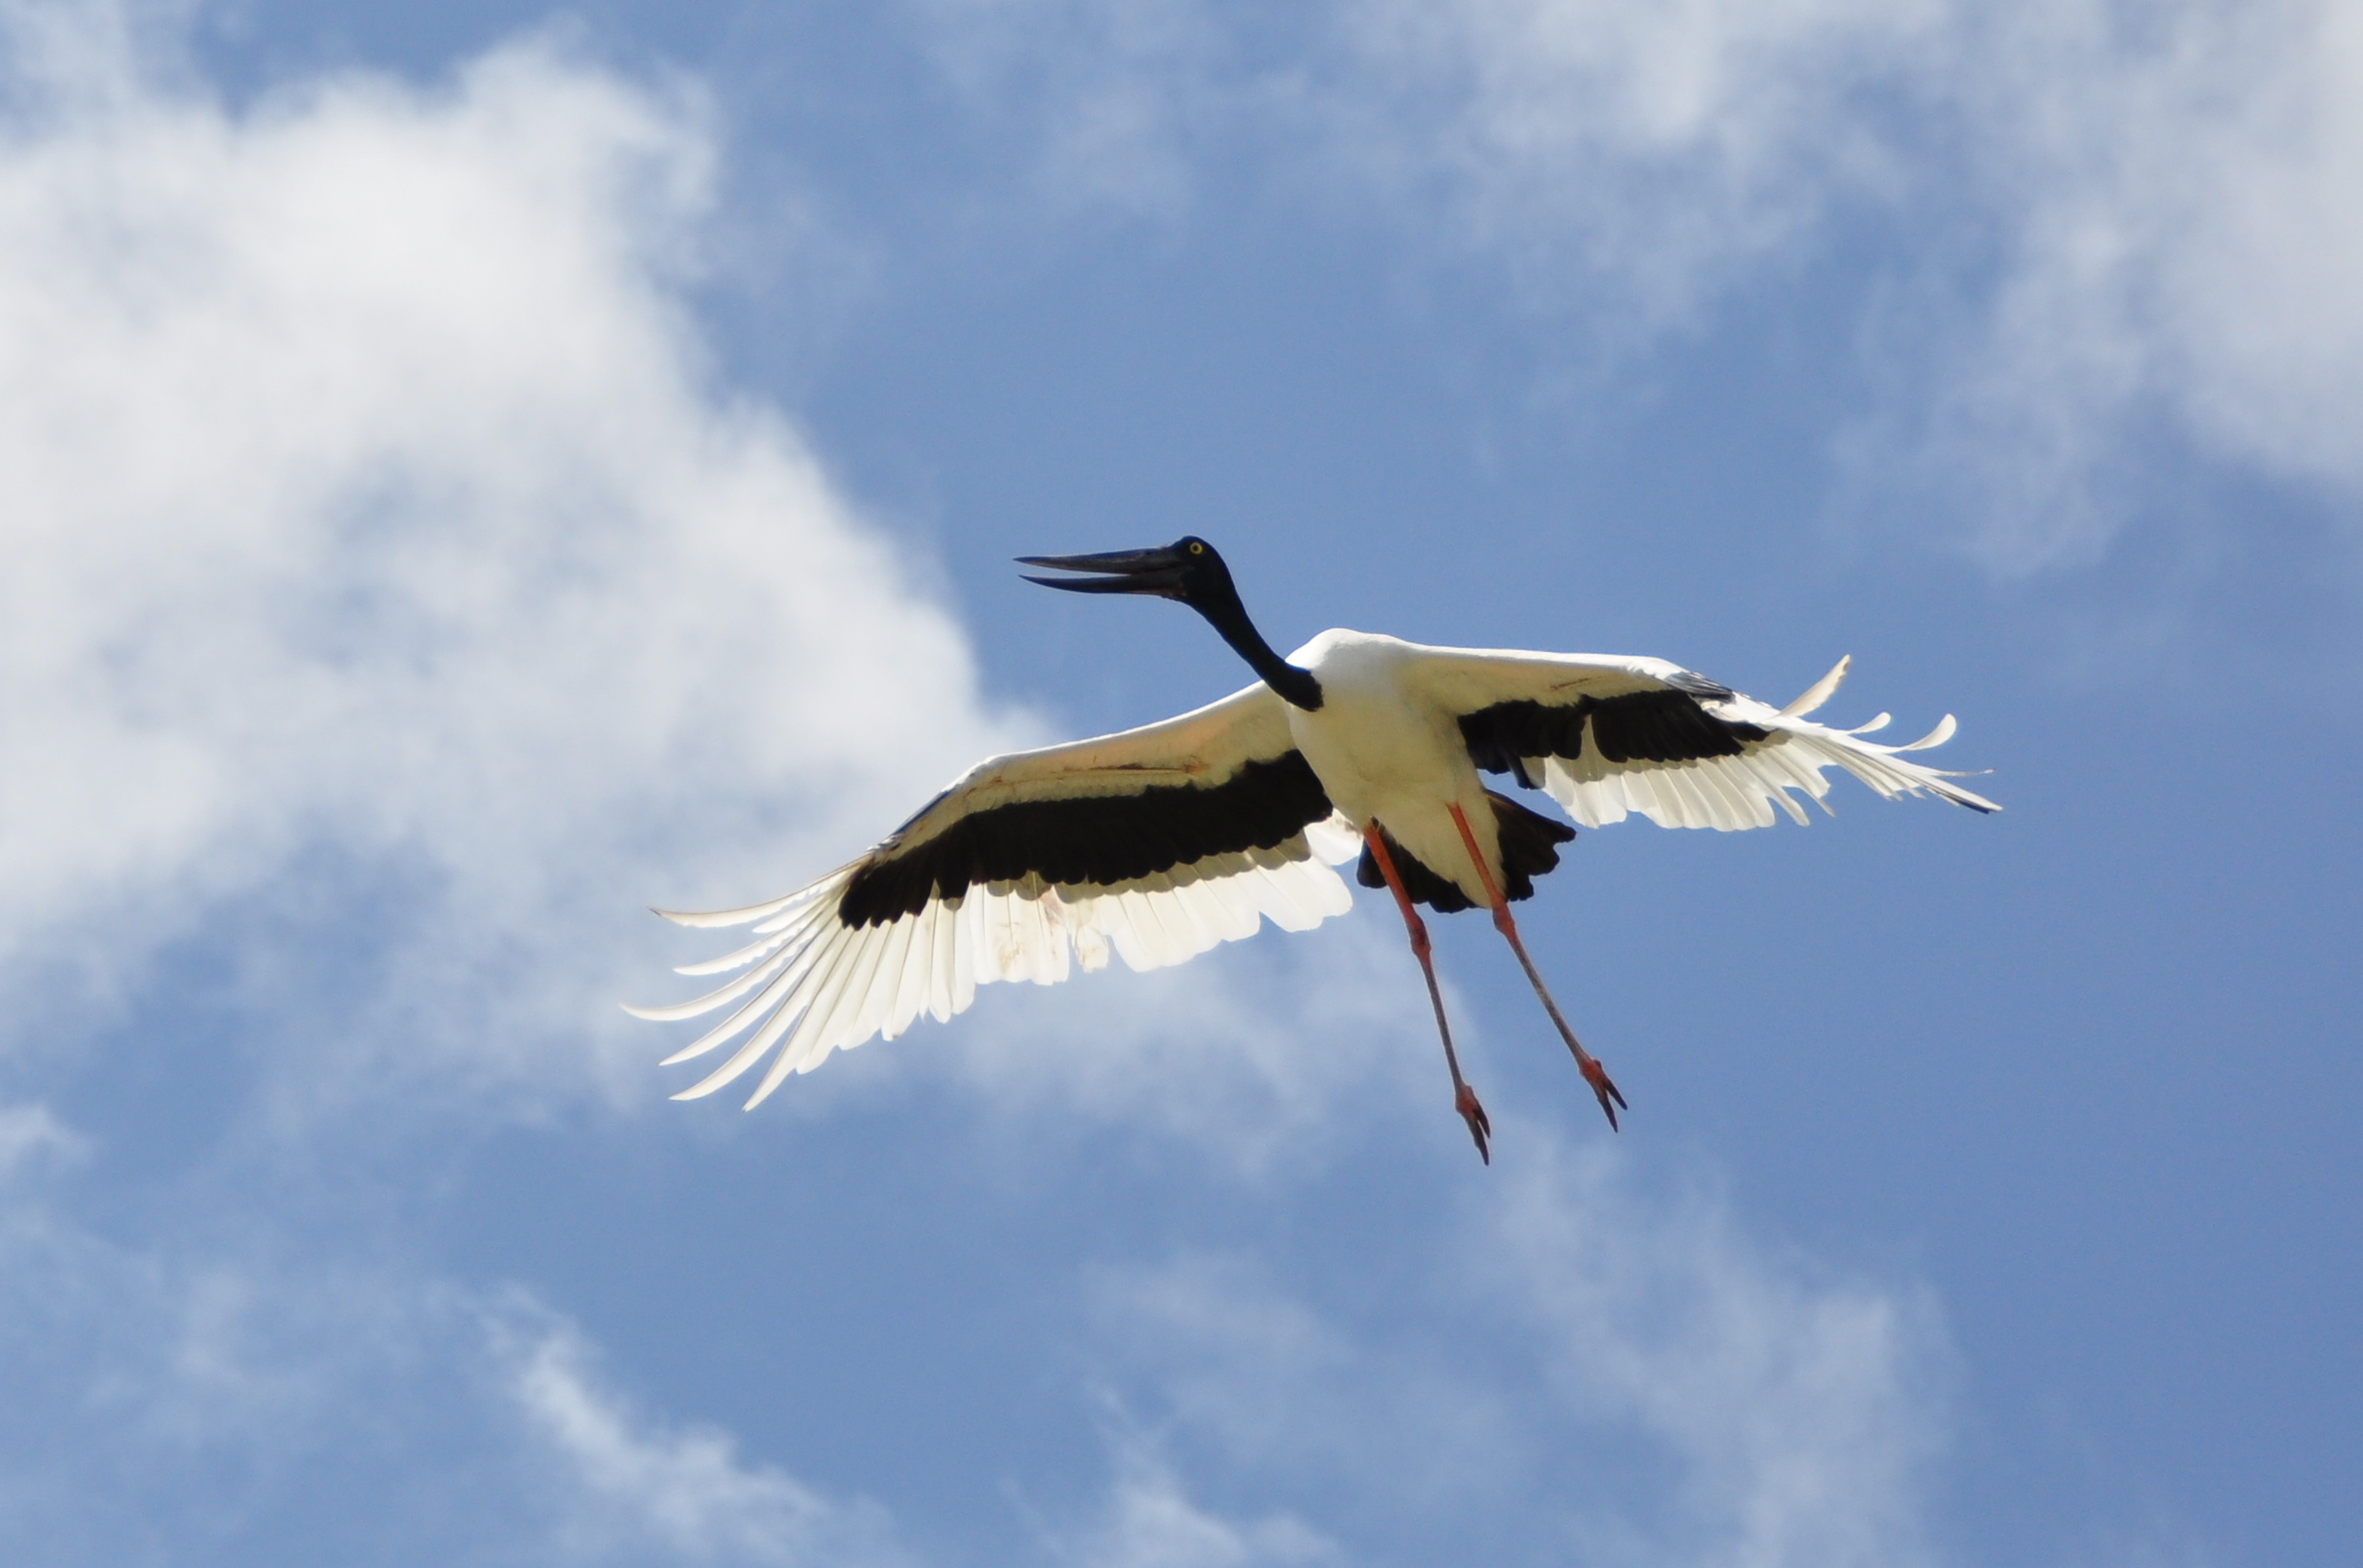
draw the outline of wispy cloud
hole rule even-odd
[[[1022,180],[1031,196],[1067,220],[1101,211],[1156,223],[1177,223],[1191,209],[1205,140],[1224,136],[1235,119],[1242,83],[1234,39],[1199,0],[1140,0],[1132,5],[1095,0],[914,0],[927,55],[963,95],[971,112],[1012,131],[1026,150]]]
[[[0,673],[15,696],[0,718],[0,952],[25,965],[73,960],[119,984],[215,901],[251,889],[314,850],[387,896],[379,988],[339,1000],[338,1039],[400,1038],[401,1052],[307,1051],[313,1080],[411,1062],[477,1093],[551,1071],[586,1037],[621,1038],[611,1012],[648,948],[639,902],[723,902],[778,890],[732,859],[767,841],[787,863],[823,864],[877,830],[866,787],[946,775],[1018,732],[984,712],[960,629],[913,590],[782,419],[712,388],[675,289],[706,204],[712,145],[695,95],[629,83],[531,43],[492,54],[431,90],[359,75],[294,87],[241,112],[145,78],[119,58],[53,51],[0,137],[0,455],[13,475],[0,593]]]
[[[931,55],[982,115],[1017,132],[1034,190],[1057,207],[1100,207],[1180,220],[1201,181],[1243,166],[1282,189],[1392,208],[1414,249],[1436,258],[1507,260],[1530,300],[1591,320],[1629,341],[1685,321],[1746,269],[1805,237],[1833,205],[1893,188],[1901,174],[1873,102],[1918,71],[1943,34],[1943,5],[1785,0],[1755,6],[1712,0],[1671,10],[1620,0],[1449,0],[1440,4],[1332,4],[1287,16],[1200,0],[1126,7],[1097,0],[930,0],[917,6]]]
[[[1307,1493],[1333,1498],[1335,1514],[1312,1510],[1305,1521],[1346,1543],[1416,1539],[1452,1520],[1471,1546],[1512,1555],[1546,1550],[1634,1564],[1887,1565],[1932,1561],[1925,1482],[1946,1430],[1947,1340],[1925,1291],[1832,1276],[1743,1238],[1726,1204],[1714,1196],[1645,1197],[1611,1157],[1564,1153],[1541,1127],[1521,1127],[1515,1197],[1445,1218],[1432,1272],[1388,1279],[1389,1311],[1342,1282],[1276,1275],[1268,1261],[1198,1254],[1103,1276],[1098,1296],[1104,1352],[1143,1415],[1237,1496]]]
[[[524,1333],[502,1324],[499,1334],[516,1369],[509,1387],[535,1430],[561,1464],[564,1490],[571,1494],[558,1528],[568,1555],[583,1561],[638,1560],[651,1551],[672,1562],[735,1562],[842,1567],[916,1561],[893,1544],[891,1522],[877,1506],[836,1502],[773,1467],[745,1465],[728,1433],[711,1427],[666,1428],[641,1419],[593,1375],[592,1352],[578,1332],[562,1324],[544,1324]]]
[[[2010,573],[2092,559],[2132,513],[2161,499],[2139,471],[2146,442],[2171,434],[2189,451],[2313,494],[2350,519],[2363,514],[2363,464],[2348,433],[2363,419],[2363,228],[2347,195],[2363,177],[2363,109],[2352,87],[2363,68],[2363,24],[2351,6],[2297,0],[2248,8],[2186,3],[2129,14],[2107,6],[2036,7],[1986,15],[1964,33],[1965,69],[1950,83],[1973,143],[1971,196],[1998,227],[1992,285],[1937,346],[1921,457],[1934,488],[1967,495],[1983,558]]]
[[[1077,1528],[1044,1530],[1042,1539],[1053,1560],[1080,1568],[1303,1568],[1351,1560],[1336,1543],[1287,1510],[1242,1520],[1213,1512],[1192,1498],[1180,1475],[1151,1438],[1115,1411],[1109,1420],[1112,1475],[1096,1514]]]
[[[1811,240],[1833,207],[1891,194],[1907,175],[1881,102],[1908,88],[1942,41],[1944,6],[1823,0],[1655,6],[1619,0],[1456,0],[1438,5],[1387,3],[1338,8],[1344,49],[1327,102],[1344,128],[1336,153],[1389,191],[1456,216],[1440,233],[1465,254],[1493,253],[1510,263],[1530,295],[1574,314],[1626,343],[1689,321],[1735,281]]]
[[[1047,1125],[1120,1126],[1180,1148],[1240,1178],[1263,1179],[1317,1168],[1374,1125],[1428,1130],[1443,1072],[1419,980],[1387,911],[1369,907],[1313,936],[1262,935],[1246,947],[1200,958],[1183,970],[1084,978],[1053,994],[992,998],[923,1061],[916,1052],[896,1076],[945,1078],[962,1086],[1014,1129]]]
[[[1660,1203],[1637,1202],[1603,1155],[1541,1163],[1527,1175],[1516,1203],[1500,1211],[1471,1270],[1497,1280],[1547,1347],[1539,1368],[1580,1407],[1645,1432],[1682,1471],[1677,1514],[1664,1523],[1678,1559],[1735,1565],[1914,1563],[1930,1560],[1921,1481],[1940,1448],[1948,1354],[1932,1297],[1923,1291],[1821,1274],[1799,1258],[1781,1258],[1741,1235],[1725,1202],[1702,1194]]]
[[[13,473],[1,580],[0,979],[17,1019],[12,1073],[99,1044],[68,1077],[195,1053],[246,1122],[307,1151],[217,1181],[204,1221],[154,1234],[106,1206],[137,1129],[73,1129],[39,1103],[1,1110],[0,1351],[12,1397],[0,1433],[0,1535],[45,1561],[270,1560],[296,1540],[349,1561],[897,1561],[875,1510],[833,1503],[709,1430],[638,1415],[597,1381],[581,1334],[514,1293],[388,1260],[384,1235],[321,1249],[280,1185],[359,1126],[403,1129],[600,1099],[650,1103],[655,1042],[612,1013],[634,974],[654,983],[643,900],[732,899],[770,890],[738,859],[764,840],[817,863],[870,832],[869,787],[950,770],[1018,730],[983,709],[959,628],[907,584],[784,420],[715,389],[679,297],[709,201],[712,130],[694,91],[612,76],[534,41],[494,53],[433,87],[360,74],[311,80],[233,110],[170,67],[171,45],[104,7],[13,8],[0,154],[0,454]],[[156,955],[222,931],[240,1061],[189,1031]]]
[[[724,1432],[653,1419],[633,1409],[595,1375],[596,1353],[580,1330],[515,1288],[478,1289],[424,1272],[366,1268],[338,1258],[288,1259],[267,1245],[122,1244],[32,1200],[14,1195],[0,1210],[0,1369],[12,1391],[0,1429],[0,1527],[27,1561],[96,1563],[161,1555],[175,1561],[496,1561],[587,1564],[644,1560],[744,1565],[885,1565],[911,1562],[875,1505],[832,1498],[771,1466],[743,1461]]]
[[[1159,6],[1154,27],[1115,27],[1116,7],[968,0],[929,8],[938,56],[980,101],[1029,127],[1035,181],[1067,202],[1180,215],[1210,174],[1248,168],[1275,187],[1392,216],[1408,256],[1485,269],[1554,324],[1565,356],[1632,356],[1703,324],[1733,294],[1778,289],[1840,251],[1873,258],[1855,297],[1870,392],[1834,443],[1863,495],[2007,576],[2089,561],[2170,487],[2144,481],[2162,439],[2178,461],[2227,464],[2352,519],[2363,504],[2363,465],[2348,434],[2363,414],[2363,232],[2347,194],[2363,176],[2363,22],[2336,0],[2229,6],[2198,0],[2136,10],[2100,4],[1979,6],[1817,0],[1650,6],[1619,0],[1448,0],[1331,5],[1278,27],[1219,3]]]
[[[82,1153],[86,1143],[42,1103],[24,1104],[0,1104],[0,1182],[19,1170],[45,1158],[69,1157]]]

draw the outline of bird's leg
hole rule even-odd
[[[1460,806],[1456,802],[1448,807],[1485,888],[1497,929],[1505,937],[1545,1009],[1575,1058],[1580,1071],[1592,1088],[1614,1131],[1618,1126],[1617,1109],[1626,1105],[1624,1098],[1609,1078],[1599,1060],[1585,1049],[1557,1007],[1521,941],[1506,900],[1496,881]]]
[[[1365,842],[1392,894],[1407,927],[1411,947],[1421,967],[1427,985],[1454,1088],[1456,1109],[1468,1126],[1482,1160],[1490,1166],[1490,1120],[1472,1087],[1465,1080],[1460,1069],[1431,956],[1431,945],[1427,930],[1396,870],[1375,820],[1364,829]]]

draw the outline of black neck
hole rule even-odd
[[[1279,697],[1303,710],[1318,710],[1323,705],[1324,697],[1318,680],[1308,671],[1287,662],[1270,647],[1251,622],[1234,591],[1205,601],[1194,598],[1189,601]]]

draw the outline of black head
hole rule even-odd
[[[1191,535],[1167,547],[1079,555],[1020,557],[1020,563],[1092,575],[1058,578],[1027,575],[1027,581],[1074,592],[1141,594],[1178,600],[1202,609],[1238,601],[1226,564],[1211,545]]]
[[[1288,664],[1270,648],[1250,622],[1224,561],[1211,545],[1194,536],[1186,536],[1170,546],[1136,550],[1062,556],[1020,557],[1022,563],[1086,574],[1073,577],[1027,576],[1027,580],[1068,591],[1151,595],[1177,600],[1190,606],[1208,621],[1279,696],[1302,709],[1318,709],[1324,703],[1320,685],[1310,672]]]

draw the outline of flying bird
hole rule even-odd
[[[1391,891],[1427,984],[1459,1113],[1488,1164],[1491,1121],[1458,1062],[1420,910],[1489,909],[1614,1129],[1625,1098],[1565,1019],[1521,941],[1509,904],[1527,898],[1576,830],[1484,785],[1484,773],[1545,791],[1582,826],[1610,825],[1637,811],[1660,826],[1738,830],[1808,820],[1793,791],[1821,802],[1833,764],[1887,797],[1926,794],[1983,813],[1998,807],[1904,754],[1949,740],[1954,718],[1904,747],[1869,742],[1888,714],[1848,731],[1810,719],[1846,674],[1845,658],[1791,705],[1777,709],[1664,660],[1430,646],[1334,628],[1282,659],[1253,626],[1219,552],[1188,536],[1166,548],[1020,560],[1072,575],[1026,579],[1070,592],[1139,594],[1177,600],[1197,611],[1256,673],[1256,685],[1163,723],[981,761],[871,850],[800,890],[762,905],[711,913],[657,912],[689,927],[753,927],[753,942],[681,974],[740,973],[713,992],[677,1006],[627,1009],[645,1019],[678,1020],[730,1010],[667,1066],[739,1042],[716,1069],[675,1098],[709,1095],[772,1056],[747,1108],[836,1049],[901,1033],[923,1013],[942,1020],[966,1009],[983,982],[1054,983],[1120,955],[1135,971],[1174,965],[1271,922],[1296,932],[1349,909],[1352,896],[1333,867],[1359,854],[1357,881]]]

